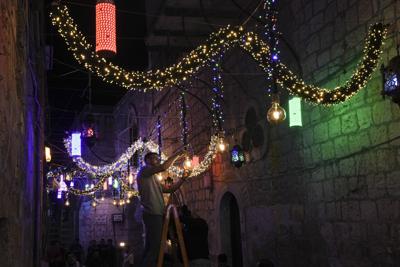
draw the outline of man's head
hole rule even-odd
[[[152,166],[156,166],[160,165],[160,161],[157,153],[151,152],[150,152],[146,154],[144,158],[145,164],[148,165]]]

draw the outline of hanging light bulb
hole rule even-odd
[[[101,201],[104,201],[105,199],[105,197],[103,195],[101,198]]]
[[[273,101],[272,104],[271,108],[268,110],[267,115],[267,120],[272,124],[278,124],[282,122],[286,119],[286,111],[280,106],[278,101]]]
[[[65,206],[70,206],[70,204],[69,199],[66,199],[65,204]]]
[[[128,181],[130,185],[133,184],[134,178],[132,173],[130,172],[129,176],[128,177]]]
[[[127,194],[128,198],[131,198],[132,196],[132,192],[129,191]]]
[[[127,205],[128,204],[130,203],[130,199],[128,198],[126,201]]]
[[[218,143],[218,149],[220,152],[224,152],[226,148],[226,143],[225,145],[224,138],[222,137],[220,137]]]
[[[163,179],[163,177],[161,173],[157,173],[156,176],[158,181],[162,181]]]
[[[190,169],[192,166],[192,162],[190,158],[188,157],[187,156],[184,162],[184,168],[186,169]]]
[[[94,199],[91,203],[91,206],[95,208],[97,205],[97,203]]]
[[[113,205],[116,206],[117,204],[117,202],[114,198],[113,203]]]

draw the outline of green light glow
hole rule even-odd
[[[297,97],[293,97],[293,98],[289,100],[289,125],[290,127],[297,126],[302,126],[302,122],[301,105],[301,98]]]

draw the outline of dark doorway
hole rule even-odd
[[[222,198],[220,206],[220,218],[221,240],[222,249],[221,253],[225,253],[228,258],[228,262],[229,266],[236,267],[243,267],[242,251],[242,247],[240,221],[240,214],[238,205],[236,199],[232,193],[226,192]]]

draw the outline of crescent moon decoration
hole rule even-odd
[[[53,24],[63,38],[76,60],[87,69],[109,83],[118,85],[130,90],[140,90],[145,92],[149,90],[161,90],[166,87],[173,86],[187,80],[201,69],[209,64],[211,59],[217,59],[218,55],[225,52],[234,47],[239,47],[249,53],[267,75],[272,75],[268,71],[270,67],[269,59],[270,50],[267,44],[256,33],[244,31],[243,27],[229,25],[211,34],[204,44],[197,47],[175,64],[163,69],[156,69],[145,72],[135,71],[129,71],[97,55],[94,50],[69,14],[68,6],[61,4],[54,4],[50,15]],[[288,90],[290,94],[300,97],[315,104],[332,105],[346,101],[365,86],[377,66],[382,51],[382,47],[387,34],[387,25],[378,23],[371,26],[367,35],[363,51],[363,57],[350,78],[344,84],[333,89],[328,89],[308,84],[303,80],[295,75],[288,67],[281,63],[277,67],[277,82],[284,89]]]

